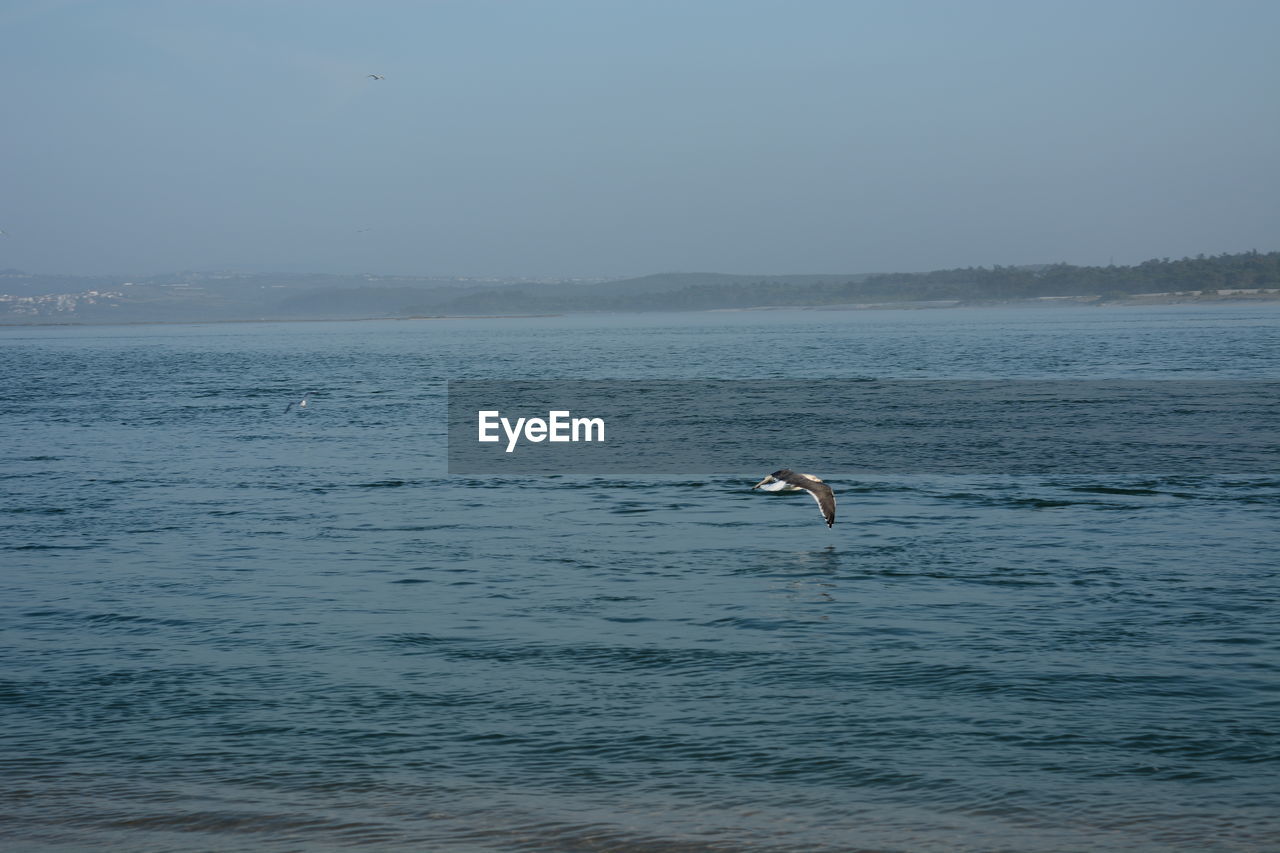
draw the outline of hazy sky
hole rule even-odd
[[[1280,249],[1280,3],[1273,0],[936,0],[405,0],[99,0],[0,0],[0,266],[36,272],[127,273],[219,269],[478,275],[616,276],[665,271],[788,273],[882,271],[1039,262],[1129,263],[1160,256]]]

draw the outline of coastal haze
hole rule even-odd
[[[1152,261],[1135,266],[1080,267],[1066,264],[968,268],[912,274],[762,276],[721,274],[661,274],[613,281],[447,278],[418,276],[266,275],[219,273],[186,273],[123,280],[0,272],[0,324],[175,322],[400,318],[533,315],[584,312],[691,311],[803,307],[828,310],[968,307],[990,305],[1057,307],[1072,305],[1111,306],[1217,302],[1254,303],[1280,300],[1280,252],[1253,253]]]

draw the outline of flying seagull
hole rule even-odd
[[[377,80],[381,80],[385,79],[385,75],[369,74],[368,73],[367,77]]]
[[[314,392],[307,392],[296,404],[300,408],[306,408],[308,402],[308,398],[312,396]],[[290,408],[294,406],[296,403],[291,402],[286,405],[284,412],[288,412]]]
[[[812,475],[797,473],[789,469],[782,469],[767,476],[752,488],[772,492],[808,491],[816,501],[829,528],[834,525],[836,501],[832,489],[820,479]]]

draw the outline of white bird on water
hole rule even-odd
[[[836,501],[833,490],[821,480],[813,475],[798,473],[788,469],[782,469],[768,475],[752,488],[772,492],[808,491],[815,500],[829,528],[834,525]]]
[[[315,392],[307,392],[296,404],[300,409],[301,408],[307,408],[308,400]],[[295,404],[295,403],[291,402],[286,405],[284,412],[288,412]]]

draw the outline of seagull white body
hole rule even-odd
[[[815,500],[829,529],[834,524],[836,502],[833,490],[820,479],[812,475],[799,473],[786,469],[782,469],[767,476],[752,488],[772,492],[807,491]]]
[[[377,80],[381,80],[385,79],[385,75],[369,74],[368,73],[367,77]]]

